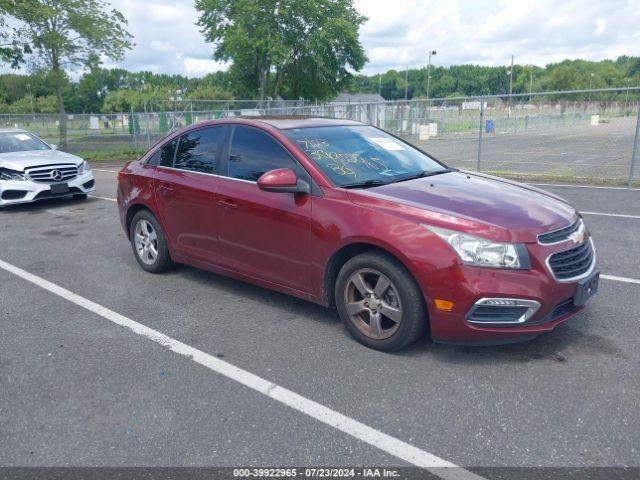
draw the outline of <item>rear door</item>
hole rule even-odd
[[[303,194],[264,192],[257,187],[257,179],[267,171],[279,168],[291,168],[302,178],[310,182],[310,176],[271,135],[257,128],[237,125],[231,133],[229,151],[224,153],[217,193],[219,227],[218,234],[223,263],[236,271],[305,292],[310,292],[310,228],[312,196]]]
[[[217,264],[220,257],[218,242],[215,196],[217,187],[217,176],[220,154],[228,128],[224,126],[210,126],[188,132],[163,147],[162,156],[155,178],[156,197],[165,231],[173,254]]]

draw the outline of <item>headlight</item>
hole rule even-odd
[[[86,173],[90,171],[91,170],[89,164],[85,161],[83,161],[78,167],[78,175],[81,175]]]
[[[26,181],[26,177],[20,172],[2,168],[0,168],[0,180]]]
[[[515,269],[527,269],[531,268],[530,259],[525,244],[516,244],[495,242],[461,232],[439,228],[427,225],[421,225],[436,234],[450,245],[465,264],[482,267],[504,268]]]

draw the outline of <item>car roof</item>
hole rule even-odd
[[[265,123],[282,130],[287,129],[316,127],[335,126],[361,126],[367,124],[352,120],[306,116],[242,116],[240,117],[230,117],[229,120],[240,119]]]
[[[18,128],[0,128],[0,133],[13,133],[24,132],[28,133],[26,130]]]

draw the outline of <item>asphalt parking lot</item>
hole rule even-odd
[[[636,122],[635,117],[612,118],[609,123],[592,126],[585,121],[574,125],[525,130],[513,133],[501,132],[482,135],[481,166],[484,171],[573,176],[584,178],[609,178],[628,179],[629,167],[635,132]],[[478,152],[478,132],[459,134],[446,134],[421,142],[415,137],[410,139],[424,149],[449,165],[464,169],[475,169]]]
[[[96,167],[96,195],[85,201],[58,200],[11,208],[0,212],[0,319],[0,465],[9,466],[330,466],[406,466],[433,461],[436,467],[447,462],[480,472],[480,467],[540,466],[555,467],[640,467],[640,190],[540,185],[572,202],[583,212],[596,242],[602,279],[599,292],[584,313],[550,333],[523,344],[481,348],[431,344],[426,338],[402,352],[390,354],[369,350],[350,338],[332,310],[190,267],[177,267],[165,275],[149,275],[140,269],[119,224],[115,202],[115,167]],[[182,344],[176,346],[139,324]]]

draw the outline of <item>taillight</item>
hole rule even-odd
[[[118,182],[122,181],[126,174],[124,171],[125,170],[120,170],[117,174],[117,180]]]

